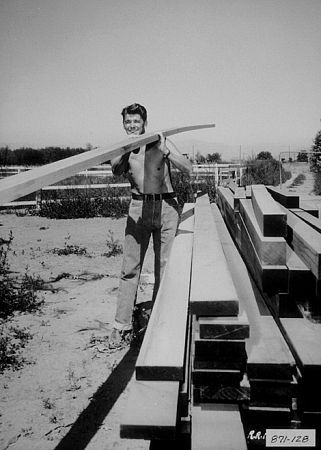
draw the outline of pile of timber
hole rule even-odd
[[[249,334],[249,326],[246,315],[240,308],[239,301],[216,228],[208,196],[197,199],[196,204],[185,205],[177,235],[175,239],[136,364],[135,376],[131,381],[126,412],[122,418],[120,432],[122,438],[135,438],[151,440],[154,445],[160,440],[162,446],[177,448],[177,442],[185,441],[185,448],[202,449],[246,448],[246,440],[240,410],[241,381],[244,375],[246,362],[245,340]]]
[[[240,412],[240,402],[248,398],[244,395],[241,384],[245,371],[246,359],[245,340],[249,335],[249,326],[246,314],[241,310],[239,300],[222,246],[207,195],[197,199],[195,207],[195,219],[190,301],[190,312],[193,318],[192,325],[191,404],[191,441],[193,449],[223,449],[236,448],[240,449],[247,448],[246,440]]]
[[[305,425],[320,423],[321,403],[321,388],[320,384],[321,366],[321,321],[309,320],[301,305],[320,308],[321,248],[320,220],[317,209],[301,201],[299,196],[282,191],[278,188],[255,185],[251,187],[251,199],[244,188],[244,197],[235,199],[230,189],[218,187],[217,203],[233,238],[254,281],[253,286],[265,300],[269,306],[268,311],[272,311],[276,323],[293,355],[297,368],[293,371],[290,379],[291,372],[288,367],[282,376],[280,372],[282,366],[278,366],[278,372],[272,367],[271,373],[266,379],[265,385],[272,388],[271,395],[268,400],[272,406],[289,406],[289,399],[293,398],[292,407],[298,408],[297,418]],[[251,365],[251,354],[248,353],[247,371],[251,386],[251,401],[260,402],[266,390],[257,380],[258,374],[254,374]],[[253,324],[249,316],[252,334]]]

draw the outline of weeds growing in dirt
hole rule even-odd
[[[55,403],[52,401],[51,401],[49,397],[44,399],[43,398],[42,402],[45,409],[53,409],[55,407]]]
[[[35,278],[29,274],[27,269],[20,282],[12,276],[12,272],[8,260],[8,254],[11,250],[11,244],[14,238],[13,237],[12,232],[10,232],[9,239],[6,240],[2,239],[0,245],[0,318],[5,319],[10,316],[16,311],[25,312],[34,311],[40,307],[44,300],[38,299],[37,290],[42,286],[43,282],[39,276]]]
[[[107,248],[107,252],[103,253],[102,256],[111,257],[111,256],[115,256],[122,253],[123,252],[123,248],[121,244],[119,244],[119,240],[115,239],[114,234],[110,229],[108,232],[108,238],[106,242]]]
[[[25,345],[32,337],[32,335],[24,329],[19,328],[6,324],[2,324],[0,327],[0,374],[9,367],[15,370],[21,367],[25,361],[21,354],[21,350]]]
[[[80,389],[81,385],[80,382],[80,378],[75,374],[75,370],[70,366],[68,369],[67,373],[67,377],[68,385],[69,385],[67,390],[70,391],[74,391]]]
[[[64,256],[72,254],[79,255],[83,255],[89,257],[91,256],[87,253],[87,249],[85,247],[81,247],[77,245],[70,244],[67,242],[70,238],[71,236],[69,235],[65,237],[65,241],[64,246],[63,248],[54,248],[51,252],[60,256]]]
[[[40,308],[44,300],[38,298],[37,291],[42,285],[43,281],[39,276],[35,278],[29,274],[27,269],[21,281],[14,277],[8,259],[8,255],[11,250],[11,244],[14,238],[11,231],[8,239],[0,238],[0,373],[9,367],[16,369],[22,366],[24,360],[21,355],[21,350],[29,339],[31,339],[31,335],[23,329],[11,326],[8,322],[9,318],[17,311],[22,312],[27,312],[34,311]]]

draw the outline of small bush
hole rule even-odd
[[[122,245],[120,243],[119,245],[119,240],[115,240],[113,232],[110,229],[108,233],[109,235],[109,237],[106,243],[107,247],[107,252],[103,253],[102,257],[103,256],[110,257],[112,256],[115,256],[122,253],[123,251]]]
[[[314,174],[314,191],[315,195],[321,195],[321,172],[318,172]]]
[[[119,189],[112,189],[110,188],[103,191],[103,193],[96,190],[82,192],[76,191],[68,191],[64,193],[64,198],[58,199],[54,201],[46,201],[42,202],[40,209],[37,214],[41,216],[56,219],[90,218],[93,217],[108,217],[119,218],[125,216],[128,211],[129,203],[130,199],[129,195],[125,198],[124,192]]]
[[[0,327],[0,372],[1,374],[5,369],[9,368],[17,369],[21,367],[24,362],[24,360],[21,355],[21,349],[25,346],[26,342],[32,338],[31,334],[24,329],[20,329],[3,323]]]
[[[43,301],[39,299],[36,292],[41,286],[43,282],[40,278],[41,277],[35,278],[28,274],[27,268],[20,283],[12,277],[10,267],[8,261],[8,253],[11,249],[11,245],[13,238],[12,232],[10,232],[9,239],[7,240],[2,239],[2,244],[0,244],[0,318],[5,319],[11,315],[16,311],[25,312],[33,311],[39,308]]]

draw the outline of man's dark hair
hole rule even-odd
[[[124,122],[126,113],[127,114],[139,114],[142,118],[145,123],[147,119],[147,111],[145,107],[137,103],[135,103],[128,106],[127,106],[122,110],[121,114],[123,118],[123,122]]]

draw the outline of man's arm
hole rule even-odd
[[[159,148],[163,153],[165,158],[167,158],[176,168],[185,173],[190,174],[192,173],[193,167],[191,161],[187,158],[179,153],[179,152],[174,146],[171,150],[166,146],[166,142],[164,137],[161,133],[160,136]]]
[[[131,152],[129,152],[125,154],[114,158],[111,161],[111,165],[113,174],[116,175],[120,175],[128,170],[128,161],[130,153]]]

